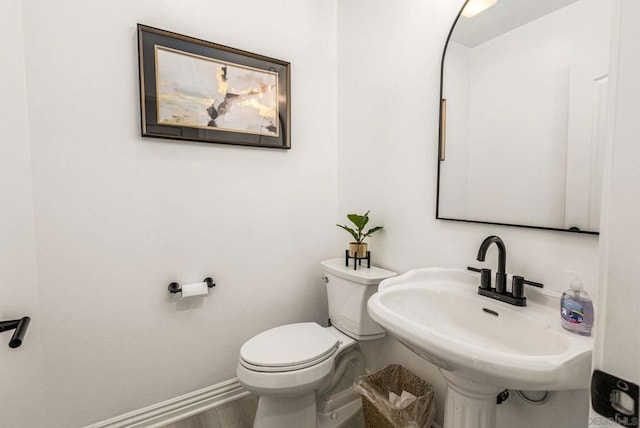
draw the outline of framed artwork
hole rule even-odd
[[[290,133],[290,63],[174,33],[138,24],[139,59],[142,136],[159,138],[287,149],[291,148]]]

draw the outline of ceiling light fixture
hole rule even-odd
[[[474,17],[484,11],[493,6],[497,3],[497,0],[469,0],[463,10],[462,15],[468,18]]]

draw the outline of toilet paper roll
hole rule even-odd
[[[181,288],[182,290],[181,295],[183,298],[204,295],[208,295],[208,287],[206,282],[201,282],[199,283],[195,283],[182,285]]]

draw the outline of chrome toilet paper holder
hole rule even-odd
[[[171,294],[180,293],[182,292],[182,288],[180,284],[176,282],[173,282],[168,285],[168,290]],[[202,281],[206,283],[208,288],[212,288],[216,285],[211,277],[207,277]]]

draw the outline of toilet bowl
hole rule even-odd
[[[353,266],[347,267],[343,258],[321,262],[327,287],[328,303],[331,326],[323,327],[314,322],[288,324],[267,330],[247,340],[241,348],[237,369],[238,380],[248,391],[260,397],[253,428],[281,428],[285,427],[308,428],[336,428],[342,426],[360,407],[360,398],[347,387],[341,391],[334,391],[348,368],[359,367],[362,372],[365,364],[358,348],[358,341],[379,339],[385,335],[384,330],[369,317],[366,308],[367,299],[377,291],[377,286],[382,280],[396,275],[397,273],[374,267],[353,270]]]
[[[246,389],[260,397],[254,428],[297,427],[316,427],[317,409],[317,392],[325,388],[333,378],[335,370],[335,360],[348,349],[355,346],[356,342],[333,327],[324,328],[315,323],[301,323],[282,326],[266,331],[251,339],[243,345],[237,369],[237,377]],[[268,339],[272,339],[274,344],[261,347],[266,344]],[[276,357],[283,357],[277,362]]]

